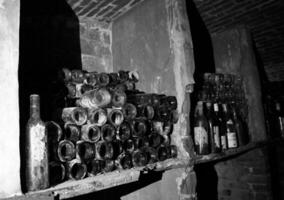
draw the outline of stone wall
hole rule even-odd
[[[113,70],[112,57],[111,46],[112,34],[111,29],[111,25],[106,23],[102,23],[95,21],[82,20],[80,23],[80,43],[81,49],[82,65],[83,69],[88,71],[109,72]]]
[[[252,142],[264,140],[267,138],[265,128],[263,108],[261,100],[262,98],[262,92],[255,57],[249,32],[243,27],[237,27],[212,36],[212,40],[214,52],[216,71],[220,73],[230,73],[242,76],[244,81],[244,87],[249,111],[248,116],[248,125],[250,137]],[[216,170],[218,178],[218,200],[236,200],[240,199],[257,200],[265,200],[272,199],[270,170],[267,147],[262,149],[257,149],[227,161],[218,163],[214,166]]]

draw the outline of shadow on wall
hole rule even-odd
[[[25,147],[23,141],[24,141],[25,125],[29,117],[29,96],[33,93],[39,94],[41,98],[41,118],[45,121],[50,120],[52,115],[51,111],[57,106],[62,106],[63,102],[60,93],[65,91],[60,91],[62,87],[54,84],[59,70],[64,67],[71,69],[81,69],[81,52],[80,47],[79,20],[65,0],[50,0],[46,1],[28,0],[22,0],[20,11],[20,39],[19,62],[19,69],[18,73],[19,81],[19,91],[20,123],[20,137],[21,143],[20,147],[21,153],[21,165],[22,167],[24,158],[23,152]],[[56,97],[51,94],[60,94]],[[23,173],[21,179],[24,180]]]
[[[199,13],[193,1],[191,0],[186,1],[187,5],[187,11],[189,19],[191,32],[194,51],[195,67],[195,71],[194,78],[196,82],[194,92],[191,96],[191,110],[192,110],[190,119],[193,120],[194,118],[194,111],[197,101],[197,92],[201,89],[200,87],[202,80],[202,75],[206,72],[215,73],[215,66],[213,48],[210,34]],[[195,166],[195,170],[197,178],[197,186],[196,190],[198,195],[198,200],[208,200],[206,199],[217,200],[218,198],[218,176],[213,164],[202,164]],[[193,124],[193,121],[190,122]],[[193,133],[193,129],[191,132]]]

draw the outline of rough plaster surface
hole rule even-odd
[[[179,122],[175,125],[172,137],[173,143],[179,146],[179,157],[187,159],[191,156],[192,150],[192,143],[189,132],[189,122],[188,118],[190,102],[189,94],[185,94],[185,85],[194,83],[193,77],[194,69],[193,50],[187,14],[184,0],[162,0],[152,1],[148,0],[141,3],[137,9],[135,8],[116,20],[112,26],[112,46],[114,71],[121,69],[132,70],[138,70],[140,77],[140,83],[137,85],[139,89],[149,92],[154,92],[163,93],[177,96],[178,102]],[[180,196],[183,191],[188,192],[192,190],[183,190],[183,186],[187,186],[186,181],[195,180],[194,172],[189,176],[181,169],[173,171],[170,179],[165,173],[161,182],[154,183],[151,187],[147,187],[130,194],[124,197],[125,200],[132,199],[188,199],[193,196],[188,195]],[[193,182],[193,194],[195,191],[194,182]]]
[[[215,33],[212,37],[216,70],[217,72],[224,73],[229,73],[242,76],[244,81],[244,87],[248,105],[249,109],[248,118],[248,125],[250,133],[251,139],[254,141],[258,141],[266,139],[266,132],[264,119],[264,115],[262,103],[262,92],[260,82],[259,73],[257,67],[251,39],[249,32],[244,28],[241,27],[233,29],[216,34]]]
[[[19,0],[1,0],[0,3],[0,73],[0,90],[1,96],[0,113],[2,113],[2,117],[0,119],[0,125],[1,129],[0,136],[1,137],[0,144],[0,166],[1,164],[0,173],[0,197],[7,197],[21,193],[20,178],[19,134],[19,118],[18,95],[18,62],[19,30],[19,8],[20,4]]]

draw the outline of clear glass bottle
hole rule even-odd
[[[25,167],[25,177],[26,189],[29,191],[34,191],[44,189],[49,187],[49,176],[48,153],[48,144],[45,123],[41,120],[40,115],[40,97],[36,94],[31,94],[30,97],[30,117],[26,126],[26,145],[25,158],[26,162]]]

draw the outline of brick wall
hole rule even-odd
[[[216,164],[215,166],[218,176],[218,199],[221,200],[268,200],[272,199],[272,195],[270,185],[270,178],[269,168],[266,149],[258,149],[253,151],[249,152],[234,159]]]
[[[236,0],[209,0],[205,1],[201,0],[192,0],[195,4],[204,22],[210,33],[216,33],[237,25],[244,24],[248,26],[252,32],[256,47],[257,50],[260,55],[260,58],[267,72],[269,80],[272,81],[284,80],[284,67],[278,68],[279,64],[284,62],[284,54],[283,50],[284,38],[284,25],[283,21],[284,17],[284,1],[278,0],[279,1],[267,0],[252,0],[248,1]],[[277,70],[281,73],[272,73]]]
[[[111,28],[109,24],[92,21],[80,21],[80,43],[81,47],[82,65],[83,69],[90,71],[96,71],[101,72],[106,71],[108,72],[113,70],[112,58],[111,45]]]

